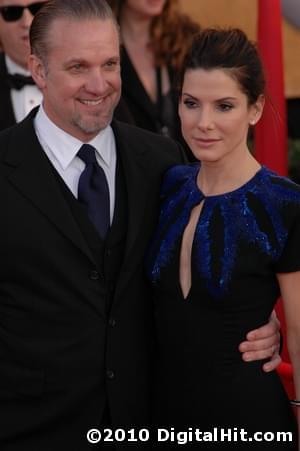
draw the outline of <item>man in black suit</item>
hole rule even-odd
[[[39,105],[42,99],[42,95],[40,91],[33,82],[28,69],[27,64],[30,51],[29,38],[29,30],[34,14],[46,0],[35,1],[29,0],[0,0],[0,47],[3,53],[0,53],[0,130],[9,127],[22,120],[34,106]]]
[[[139,428],[148,425],[154,343],[151,293],[143,272],[143,257],[157,219],[159,192],[162,176],[167,167],[185,161],[178,145],[167,139],[116,121],[110,125],[114,109],[119,100],[121,87],[118,33],[111,11],[103,0],[52,0],[36,14],[32,25],[30,67],[34,80],[43,93],[43,105],[32,113],[22,122],[0,134],[0,191],[2,210],[0,225],[1,274],[0,283],[0,449],[4,451],[83,451],[94,448],[85,437],[90,428],[111,427],[135,428],[135,433],[126,433],[125,439],[137,437]],[[265,357],[277,341],[273,326],[268,324],[260,335],[266,339],[254,343],[261,351],[253,356]],[[95,213],[92,196],[102,195]],[[118,449],[127,449],[126,440],[115,444]],[[144,443],[137,441],[134,449],[142,449]],[[101,221],[108,215],[108,227]],[[97,188],[102,183],[101,194]]]

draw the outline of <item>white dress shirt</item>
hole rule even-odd
[[[11,98],[14,114],[15,114],[16,122],[20,122],[33,108],[41,104],[42,100],[42,93],[36,85],[25,85],[21,90],[11,89]],[[13,61],[5,54],[5,61],[8,73],[11,74],[19,74],[27,76],[31,75],[29,71],[26,70],[17,64]]]
[[[34,121],[35,130],[40,143],[48,158],[73,194],[78,199],[78,185],[80,176],[85,167],[85,163],[76,155],[83,143],[76,138],[70,135],[53,123],[46,114],[42,105],[41,105]],[[110,220],[112,224],[115,201],[115,183],[116,161],[116,145],[112,127],[108,126],[88,143],[96,149],[96,158],[98,163],[104,170],[108,183],[110,198]]]

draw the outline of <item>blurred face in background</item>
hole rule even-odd
[[[0,0],[0,8],[5,7],[5,9],[0,9],[0,40],[2,49],[12,60],[23,68],[27,68],[27,61],[30,53],[29,38],[29,29],[33,19],[33,15],[28,8],[22,9],[24,10],[14,8],[17,6],[26,7],[31,6],[33,12],[37,12],[38,8],[47,0],[39,0],[38,2],[30,0]]]
[[[140,17],[147,18],[152,18],[161,14],[163,10],[166,0],[125,0],[123,7],[123,13],[127,11]]]

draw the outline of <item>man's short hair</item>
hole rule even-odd
[[[118,26],[115,17],[111,9],[105,0],[48,0],[41,8],[35,16],[32,22],[30,30],[30,39],[31,53],[36,55],[45,63],[50,49],[49,34],[49,30],[53,22],[58,19],[67,19],[76,21],[97,19],[104,20],[112,20],[115,24],[118,30]]]

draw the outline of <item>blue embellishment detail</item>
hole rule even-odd
[[[204,280],[208,290],[213,297],[218,298],[222,297],[227,291],[237,259],[238,244],[242,241],[252,244],[258,247],[262,253],[271,257],[274,262],[279,258],[286,242],[288,234],[280,213],[280,209],[287,204],[300,204],[300,188],[289,180],[278,176],[263,166],[252,179],[240,188],[226,194],[205,197],[197,185],[197,176],[199,169],[199,163],[188,166],[176,166],[167,172],[162,188],[162,195],[163,203],[161,211],[159,225],[151,246],[148,258],[148,275],[154,284],[160,280],[161,271],[169,262],[178,242],[181,238],[190,217],[191,210],[202,201],[205,200],[195,232],[194,241],[194,247],[196,270]],[[213,238],[210,232],[212,218],[217,209],[222,218],[224,232],[223,239],[224,243],[223,254],[221,258],[219,278],[213,277],[211,245]],[[249,193],[262,205],[271,223],[276,243],[272,243],[271,239],[266,232],[261,229],[249,200]]]

